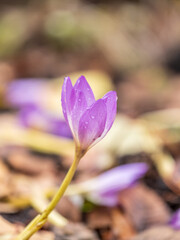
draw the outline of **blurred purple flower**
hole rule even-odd
[[[73,88],[70,78],[66,76],[62,89],[62,93],[61,97],[63,113],[66,120],[69,125],[71,130],[77,147],[79,147],[85,151],[94,145],[102,139],[107,133],[110,129],[114,121],[116,115],[117,107],[117,97],[116,92],[112,91],[107,93],[104,97],[96,101],[92,90],[84,76],[81,76],[77,81]]]
[[[61,120],[51,116],[35,104],[30,104],[24,107],[23,107],[19,113],[19,117],[20,125],[21,123],[24,127],[28,127],[42,130],[43,131],[56,135],[69,138],[72,138],[72,135],[70,130],[69,127],[64,120]]]
[[[134,185],[139,178],[140,178],[147,172],[148,168],[147,164],[143,163],[131,163],[133,164],[128,164],[121,166],[116,167],[103,173],[97,177],[93,180],[93,185],[94,185],[90,194],[90,198],[96,202],[105,205],[109,206],[113,206],[117,205],[118,201],[118,196],[119,192],[129,187]]]
[[[180,209],[178,209],[172,216],[169,222],[170,226],[171,226],[175,229],[180,229]]]
[[[25,105],[32,104],[37,104],[41,101],[43,89],[45,85],[45,81],[42,79],[22,79],[20,80],[16,80],[9,84],[6,94],[6,99],[12,106],[21,107]]]

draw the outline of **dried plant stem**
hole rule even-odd
[[[83,152],[78,148],[76,148],[76,151],[74,160],[70,168],[61,185],[59,189],[47,207],[43,212],[35,217],[26,227],[15,239],[16,240],[27,240],[43,226],[47,220],[49,215],[56,206],[59,201],[62,197],[64,193],[71,181],[73,177],[80,159],[81,159],[85,152]]]

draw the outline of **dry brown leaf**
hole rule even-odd
[[[38,174],[45,174],[49,172],[52,173],[55,171],[55,167],[53,163],[52,159],[46,157],[46,158],[36,156],[24,149],[17,149],[10,151],[10,152],[7,159],[9,164],[15,169],[21,172],[23,172],[27,174],[37,175]]]
[[[58,228],[56,227],[54,228],[57,239],[77,240],[97,240],[99,239],[95,233],[95,232],[87,228],[85,225],[77,223],[69,223],[63,228]]]
[[[15,233],[17,228],[17,227],[16,225],[11,223],[6,220],[1,216],[0,217],[0,235],[2,235],[6,233]]]
[[[130,239],[133,240],[179,240],[180,238],[180,231],[175,231],[169,227],[167,226],[161,226],[157,227],[154,227],[150,229],[144,231],[136,236]]]
[[[123,214],[122,213],[118,208],[113,208],[111,211],[112,225],[112,229],[114,238],[117,239],[125,240],[129,239],[133,236],[134,236],[136,232],[128,218]]]
[[[54,234],[52,232],[46,231],[39,231],[39,232],[32,236],[31,239],[32,240],[54,240],[55,238]]]
[[[125,212],[137,230],[142,230],[158,224],[166,224],[168,221],[170,217],[170,211],[169,209],[161,197],[156,194],[156,192],[150,189],[144,185],[143,184],[139,184],[129,189],[123,191],[119,196],[119,201],[122,206],[123,207]]]
[[[80,209],[71,202],[68,198],[69,197],[64,196],[60,201],[56,208],[58,212],[64,216],[66,218],[71,221],[76,222],[80,222],[81,220],[81,214]]]
[[[97,207],[94,211],[89,213],[87,217],[87,223],[90,228],[94,229],[98,229],[111,227],[112,223],[111,221],[110,212],[108,208],[106,207]]]

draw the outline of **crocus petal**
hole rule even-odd
[[[100,175],[97,180],[97,184],[100,190],[98,191],[103,195],[108,195],[118,191],[126,188],[134,183],[134,182],[145,174],[148,168],[148,166],[144,163],[135,163],[131,164],[127,164],[122,166],[117,167],[106,172]]]
[[[86,99],[86,100],[88,107],[92,105],[95,101],[95,98],[92,90],[85,77],[83,76],[81,76],[77,81],[74,86],[74,90],[76,91],[80,91],[83,92]]]
[[[117,95],[115,91],[111,91],[107,93],[102,99],[104,99],[105,103],[106,103],[107,111],[107,116],[105,128],[103,133],[103,137],[105,136],[111,127],[115,119],[116,114],[117,110]]]
[[[178,209],[172,216],[169,222],[170,225],[175,229],[180,229],[180,209]]]
[[[92,193],[88,196],[89,200],[90,200],[96,203],[97,204],[106,206],[111,207],[117,206],[118,204],[118,194],[116,193],[109,195],[105,196],[101,196],[100,194],[94,192]]]
[[[105,128],[107,114],[106,105],[102,99],[98,99],[90,108],[88,108],[82,116],[79,122],[78,137],[79,135],[79,142],[81,146],[81,148],[86,149],[98,138],[100,137],[104,130],[104,126]]]
[[[111,91],[109,92],[102,98],[104,101],[106,105],[107,113],[107,115],[105,127],[103,132],[101,136],[94,141],[92,145],[93,146],[102,139],[104,138],[107,133],[110,129],[115,119],[116,114],[117,110],[117,95],[115,91]]]
[[[87,104],[86,99],[83,92],[80,91],[81,92],[77,91],[79,92],[76,92],[76,96],[74,100],[74,104],[73,108],[71,112],[71,117],[72,125],[73,129],[72,130],[74,135],[77,140],[78,140],[78,133],[79,121],[81,117],[86,110],[87,108]]]
[[[69,77],[66,77],[64,80],[64,82],[62,88],[61,100],[63,113],[66,120],[67,122],[68,120],[68,116],[71,109],[71,102],[70,100],[71,94],[73,87],[71,81]]]
[[[7,92],[5,97],[7,101],[8,102],[12,105],[15,106],[20,107],[31,104],[40,104],[42,96],[41,95],[42,90],[46,88],[46,82],[42,79],[22,79],[18,80],[15,80],[11,83],[9,85],[7,89]]]
[[[47,128],[47,132],[48,132],[55,135],[68,138],[72,138],[72,134],[70,129],[66,122],[60,119],[51,119],[51,121],[49,123],[49,127]]]
[[[133,164],[128,164],[116,167],[103,173],[96,177],[83,183],[85,184],[82,186],[86,189],[90,189],[88,195],[89,199],[96,203],[103,205],[109,206],[113,206],[117,205],[118,201],[119,193],[123,190],[127,188],[132,187],[137,181],[140,178],[146,173],[148,169],[148,165],[144,163],[131,163]]]
[[[18,119],[21,126],[28,128],[38,129],[45,132],[53,134],[59,136],[70,138],[72,138],[72,135],[69,127],[65,121],[50,115],[48,112],[46,112],[38,106],[34,104],[32,105],[33,104],[25,106],[21,109],[18,115]]]
[[[40,110],[39,106],[38,106],[34,104],[30,104],[26,106],[21,109],[18,115],[18,119],[20,124],[25,127],[30,127],[32,123],[32,121],[35,121],[38,126],[39,124],[39,115],[41,116],[41,120],[44,116],[42,118],[42,112]],[[43,123],[40,120],[41,124]]]

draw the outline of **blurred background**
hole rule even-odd
[[[90,1],[86,0],[82,1],[34,1],[31,0],[27,1],[1,1],[0,6],[1,15],[0,20],[0,55],[1,95],[3,94],[7,86],[13,79],[26,78],[46,78],[50,79],[69,74],[73,72],[80,72],[90,70],[95,70],[102,71],[108,75],[116,86],[116,89],[120,95],[119,111],[127,114],[131,116],[136,116],[141,113],[157,109],[169,107],[178,107],[180,102],[176,92],[179,86],[178,74],[179,72],[179,54],[180,50],[179,45],[180,34],[179,25],[180,11],[179,1],[150,1],[146,0],[138,1]]]
[[[36,185],[39,180],[41,189],[54,188],[64,176],[72,160],[73,154],[73,143],[71,133],[62,116],[60,99],[62,82],[65,76],[70,76],[74,82],[80,75],[84,75],[87,79],[95,93],[96,99],[101,97],[108,91],[115,89],[118,95],[118,113],[116,121],[107,139],[103,140],[94,150],[90,151],[80,165],[74,184],[90,179],[110,169],[124,164],[141,163],[147,164],[149,170],[142,182],[134,188],[122,193],[120,185],[117,194],[120,200],[109,207],[105,200],[93,194],[87,197],[84,188],[74,191],[81,194],[81,200],[66,200],[58,210],[62,215],[74,222],[82,222],[95,232],[100,239],[114,239],[117,234],[117,239],[128,239],[135,236],[141,231],[158,224],[167,226],[173,212],[179,209],[180,177],[179,173],[180,159],[180,19],[180,2],[176,0],[69,0],[64,1],[54,0],[0,0],[0,157],[2,168],[0,176],[2,180],[0,198],[0,208],[1,216],[14,224],[28,222],[36,212],[41,210],[37,202],[31,199],[33,194],[38,200]],[[54,230],[48,224],[44,229],[60,235],[65,233]],[[73,216],[68,212],[70,206],[74,209]],[[138,211],[142,212],[137,220]],[[125,230],[118,231],[125,225]],[[136,203],[142,201],[141,207]],[[85,185],[86,190],[90,185]],[[135,199],[131,203],[130,198]],[[81,229],[77,231],[87,232]],[[116,206],[121,205],[121,209]]]

